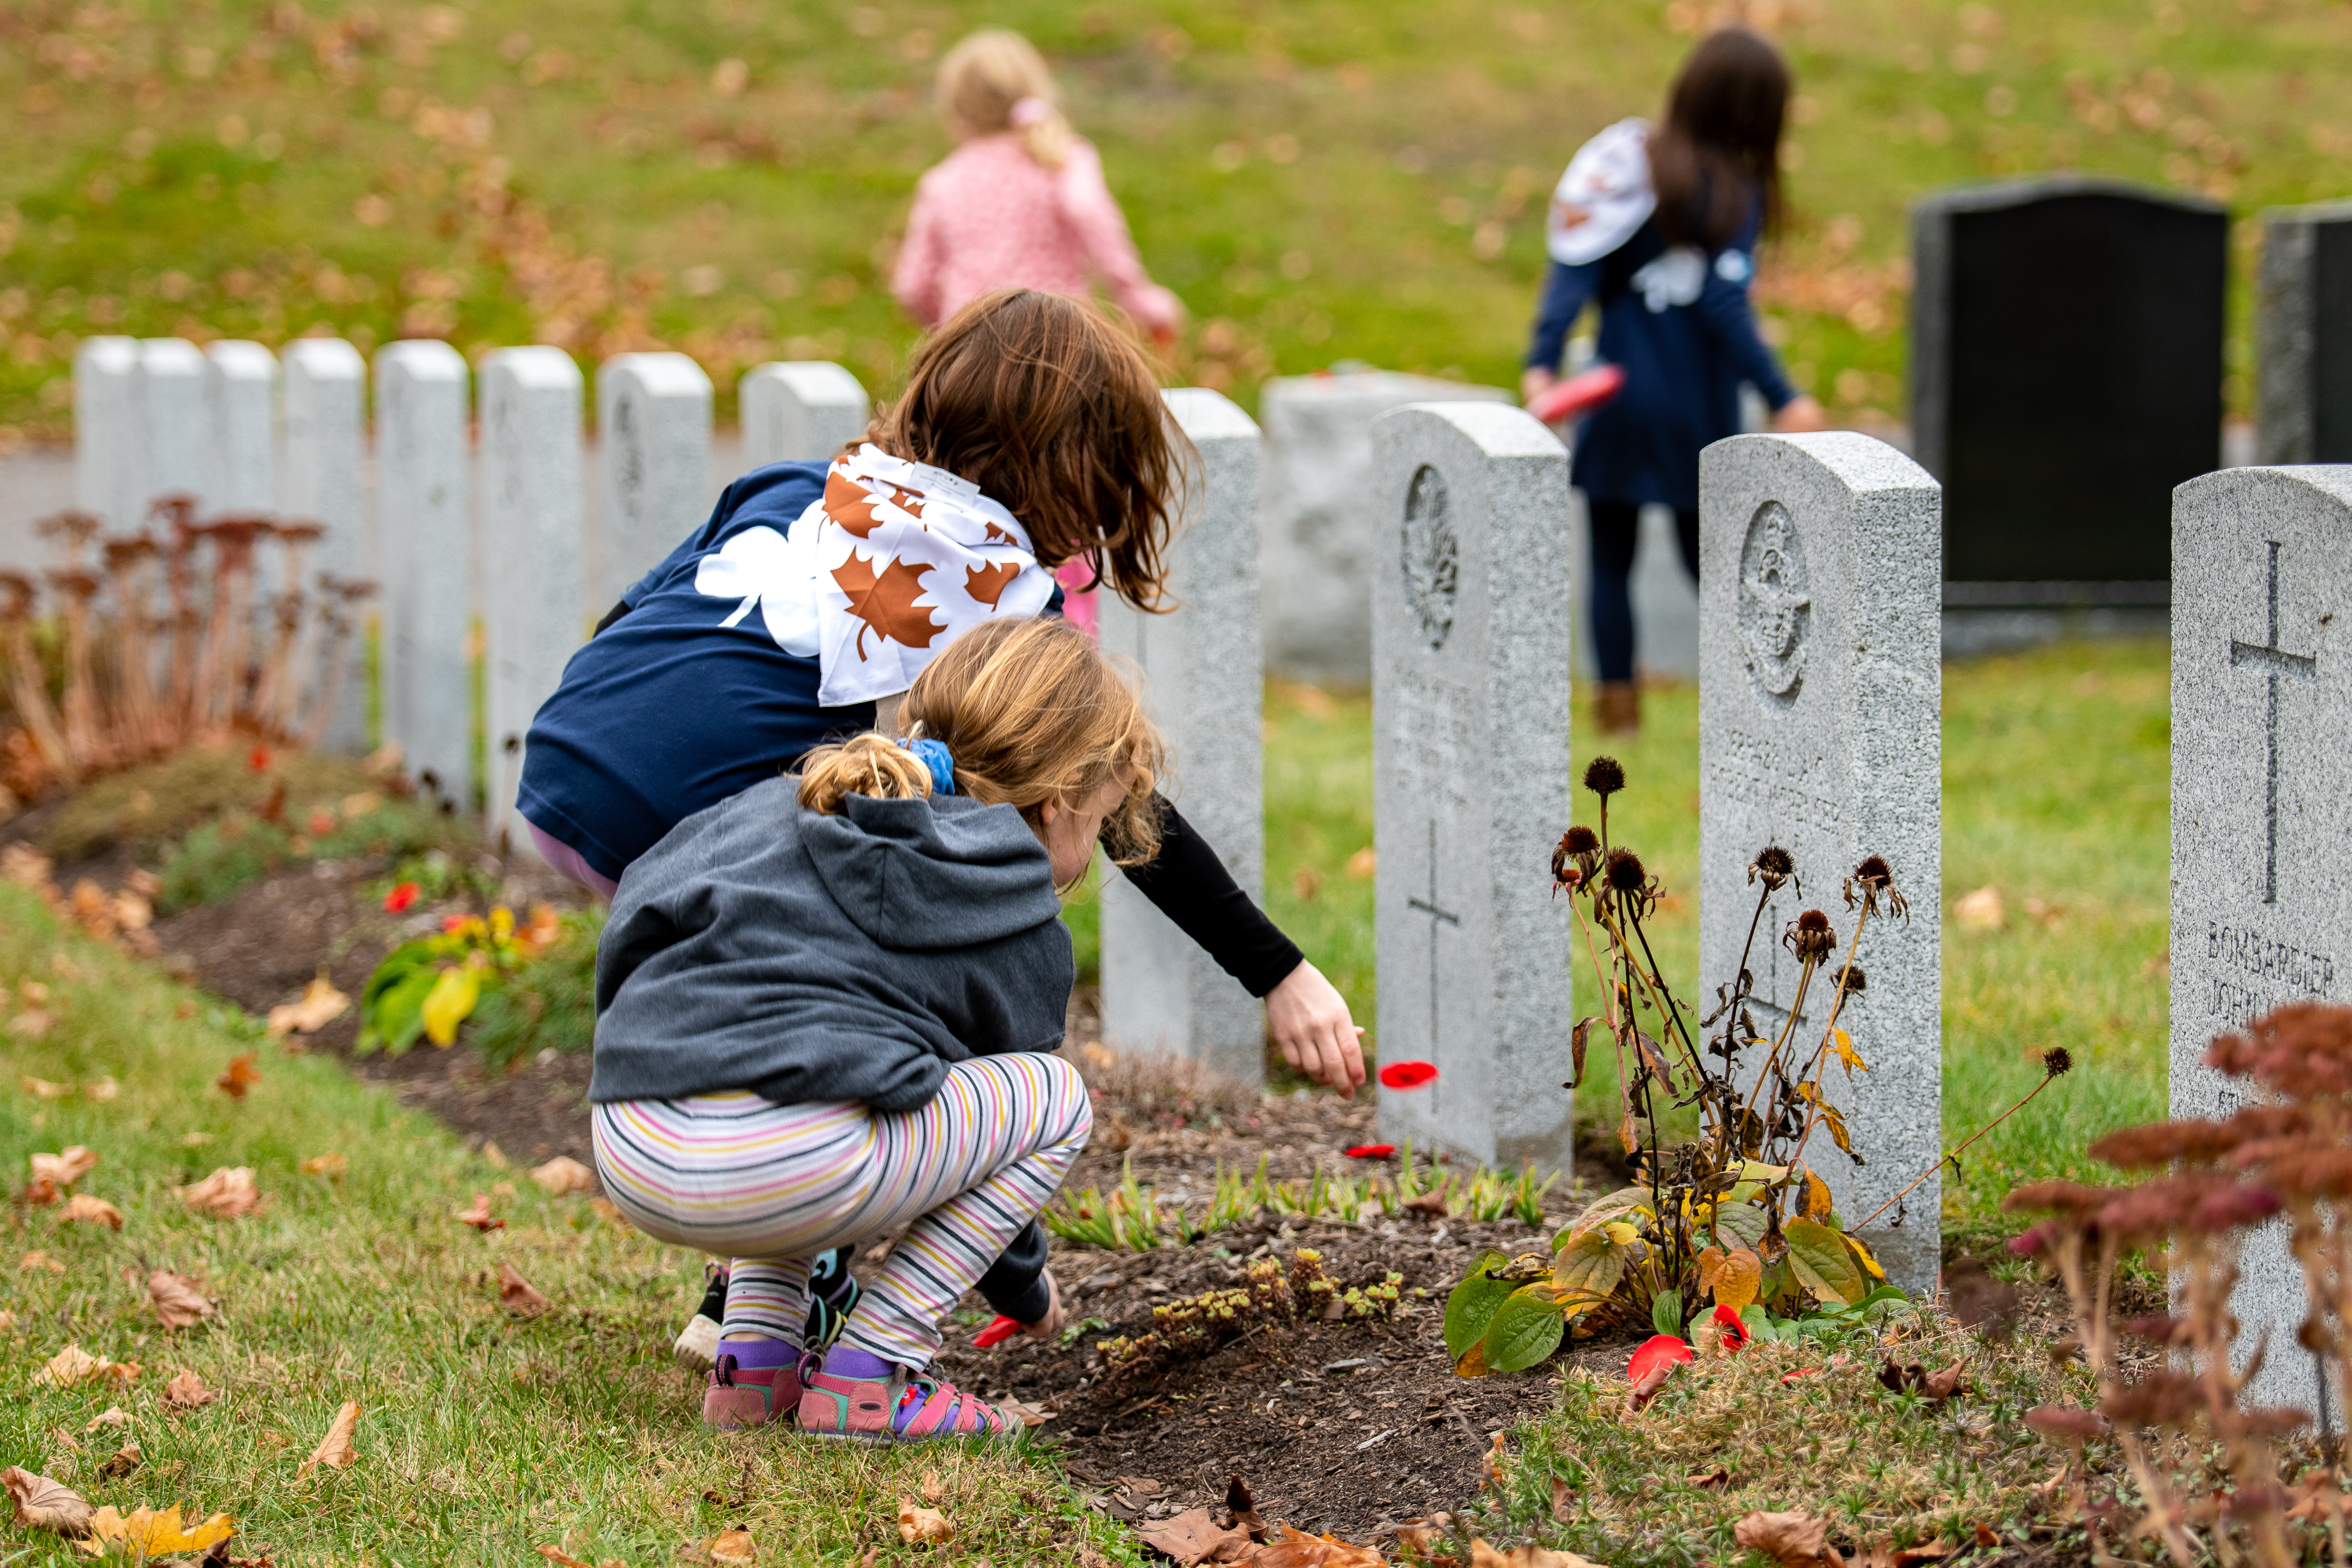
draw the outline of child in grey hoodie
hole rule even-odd
[[[1078,1074],[1056,1057],[1075,967],[1055,891],[1082,877],[1097,837],[1125,858],[1149,858],[1160,744],[1134,694],[1076,629],[1049,619],[1003,621],[969,633],[925,668],[899,711],[914,740],[869,734],[811,753],[799,774],[766,782],[684,821],[625,872],[599,950],[593,1100],[595,1152],[606,1192],[649,1235],[735,1258],[705,1420],[731,1427],[795,1415],[803,1432],[877,1440],[992,1435],[1014,1429],[1010,1416],[926,1373],[945,1315],[977,1284],[1039,1335],[1059,1330],[1061,1310],[1034,1223],[1091,1134],[1091,1108]],[[836,1343],[803,1344],[811,1258],[911,1222],[876,1279],[848,1310]]]

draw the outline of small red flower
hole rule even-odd
[[[1348,1157],[1361,1159],[1382,1159],[1392,1157],[1396,1152],[1396,1146],[1389,1143],[1373,1143],[1355,1146],[1343,1151]]]
[[[1434,1065],[1425,1061],[1405,1060],[1381,1066],[1378,1077],[1382,1086],[1394,1090],[1408,1090],[1416,1089],[1436,1079],[1440,1074]]]
[[[468,917],[461,914],[451,914],[444,917],[440,929],[444,934],[456,934],[466,927]]]
[[[1695,1353],[1692,1344],[1677,1336],[1660,1334],[1649,1339],[1633,1352],[1627,1373],[1629,1382],[1642,1384],[1649,1374],[1662,1368],[1692,1361]]]
[[[247,759],[249,770],[257,773],[265,772],[270,765],[272,755],[268,746],[256,743],[249,752]]]
[[[1718,1305],[1712,1311],[1713,1320],[1722,1331],[1722,1342],[1733,1352],[1744,1346],[1750,1339],[1749,1331],[1737,1310],[1727,1305]]]
[[[383,907],[386,912],[396,914],[405,912],[416,902],[422,890],[417,882],[412,880],[399,883],[386,894]]]
[[[1009,1316],[999,1315],[972,1340],[973,1348],[986,1349],[993,1347],[1019,1332],[1024,1325]]]

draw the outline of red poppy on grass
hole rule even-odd
[[[1630,1382],[1641,1384],[1652,1373],[1663,1368],[1693,1361],[1695,1354],[1694,1348],[1688,1342],[1673,1335],[1659,1334],[1649,1339],[1634,1352],[1628,1367],[1627,1374]]]
[[[1396,1090],[1408,1090],[1418,1088],[1436,1079],[1440,1074],[1434,1065],[1425,1061],[1405,1060],[1384,1065],[1379,1069],[1379,1080],[1382,1086]]]
[[[1373,1143],[1355,1146],[1343,1151],[1348,1157],[1361,1159],[1382,1159],[1391,1157],[1396,1153],[1396,1146],[1389,1143]]]
[[[383,906],[385,911],[396,914],[404,912],[416,902],[421,893],[420,884],[412,880],[399,883],[386,894]]]
[[[1722,1342],[1735,1352],[1749,1342],[1750,1333],[1738,1311],[1728,1305],[1718,1305],[1712,1311],[1713,1321],[1722,1330]]]

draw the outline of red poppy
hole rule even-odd
[[[1635,1351],[1629,1364],[1627,1375],[1630,1382],[1640,1384],[1653,1373],[1665,1367],[1692,1361],[1696,1352],[1689,1342],[1676,1336],[1661,1334],[1648,1340]]]
[[[1713,1310],[1712,1319],[1722,1331],[1722,1342],[1733,1352],[1744,1346],[1750,1339],[1749,1331],[1737,1310],[1727,1305],[1718,1305]]]
[[[461,914],[452,914],[444,916],[440,928],[445,934],[455,934],[463,930],[467,924],[468,917]]]
[[[1382,1159],[1392,1157],[1396,1152],[1396,1146],[1389,1143],[1374,1143],[1355,1146],[1343,1151],[1348,1157],[1361,1159]]]
[[[396,914],[404,912],[416,902],[421,893],[418,882],[411,880],[399,883],[386,894],[383,906],[385,911]]]
[[[1382,1086],[1394,1090],[1411,1090],[1436,1079],[1440,1074],[1433,1064],[1425,1061],[1405,1060],[1381,1066],[1378,1077]]]
[[[999,1315],[972,1340],[973,1348],[986,1349],[993,1347],[1019,1332],[1024,1325],[1009,1316]]]
[[[256,743],[249,752],[247,759],[249,770],[257,773],[266,771],[270,765],[272,755],[268,746]]]
[[[1799,1378],[1819,1374],[1822,1369],[1816,1367],[1807,1367],[1795,1370],[1783,1374],[1780,1380],[1780,1384],[1785,1386],[1792,1384]]]

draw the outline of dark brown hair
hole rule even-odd
[[[984,296],[958,311],[918,347],[904,395],[871,423],[865,438],[894,456],[942,468],[973,483],[1020,519],[1047,569],[1080,556],[1125,601],[1143,611],[1161,608],[1169,538],[1184,508],[1196,454],[1164,406],[1152,366],[1129,331],[1088,303],[1035,290],[1005,290]]]
[[[1734,26],[1714,32],[1691,51],[1671,88],[1664,123],[1651,133],[1647,142],[1660,230],[1670,245],[1696,244],[1714,250],[1730,243],[1748,221],[1754,194],[1761,193],[1765,230],[1778,230],[1781,216],[1779,146],[1792,79],[1785,59],[1770,42],[1748,28]]]

